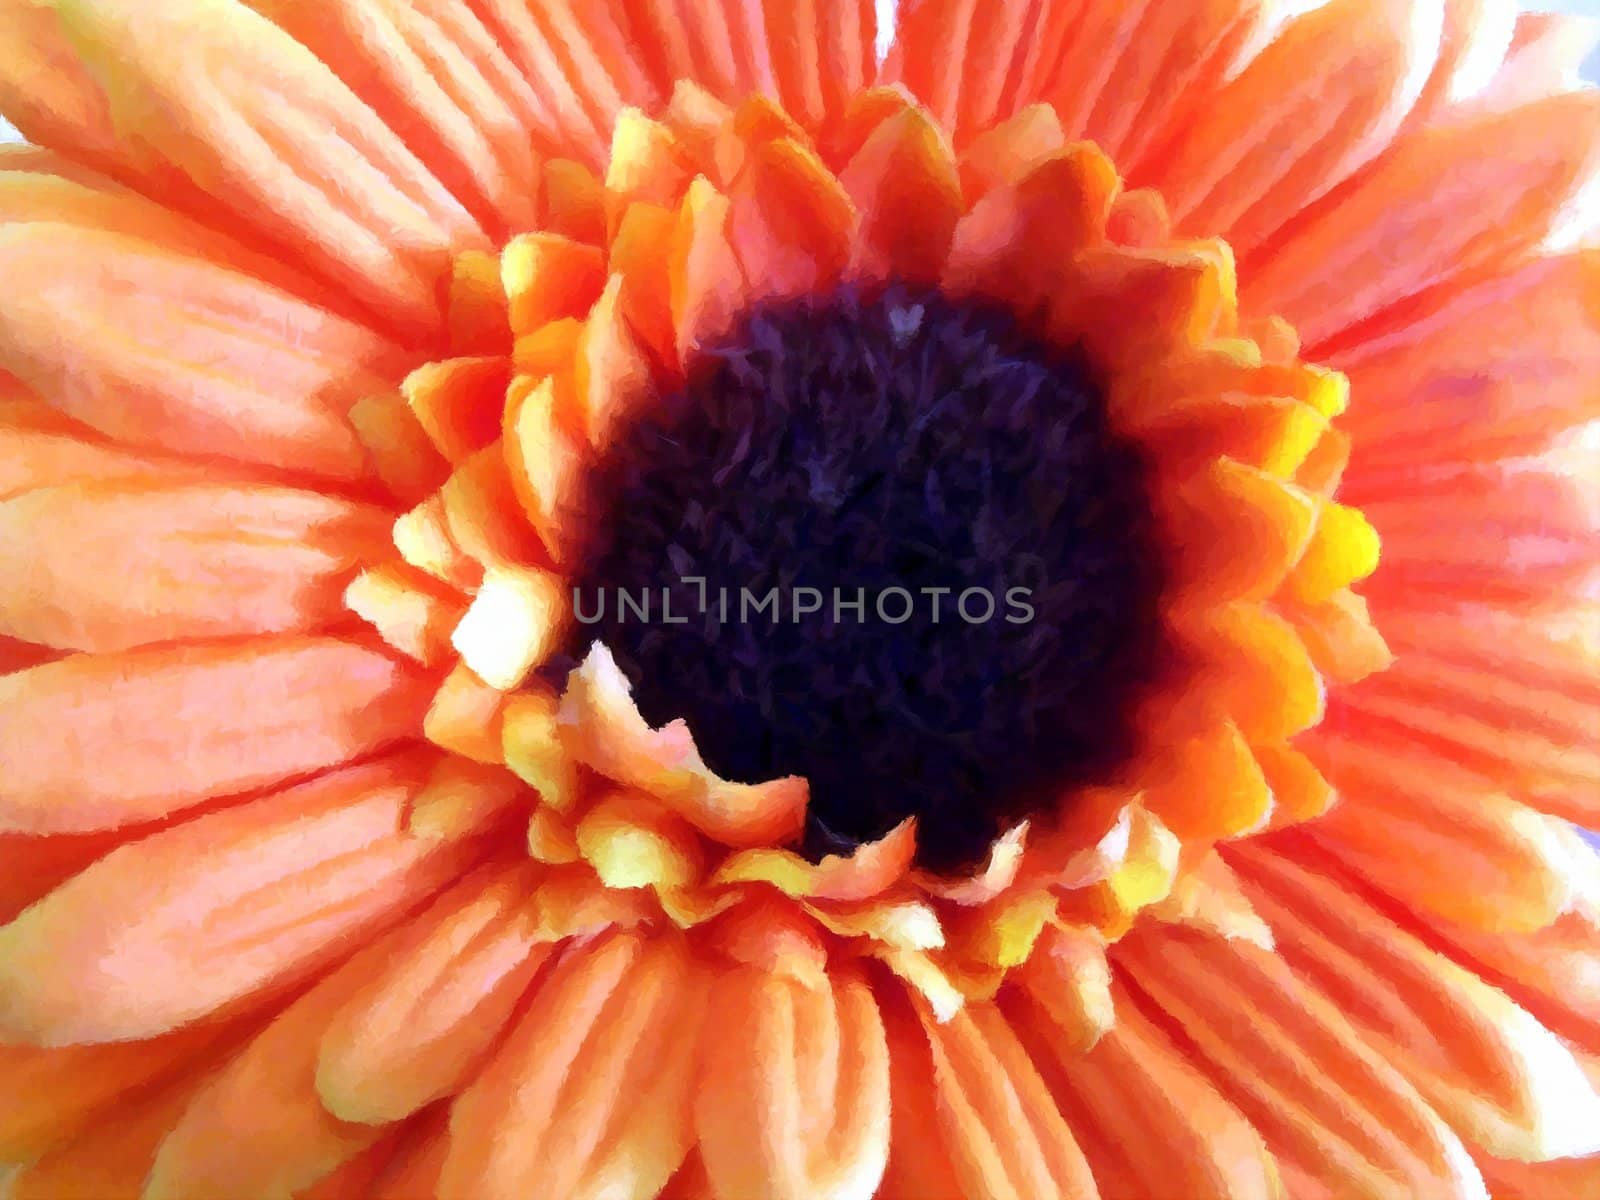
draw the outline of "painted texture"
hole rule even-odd
[[[1488,0],[1337,0],[1280,24],[1260,4],[917,0],[888,52],[867,0],[329,1],[0,0],[0,109],[40,146],[0,155],[0,1152],[12,1196],[511,1197],[1589,1197],[1600,1193],[1600,877],[1577,827],[1600,825],[1596,456],[1578,432],[1600,416],[1593,197],[1600,174],[1600,95],[1579,85],[1580,32]],[[1140,544],[1158,579],[1147,661],[1114,699],[1128,737],[1102,771],[999,797],[955,754],[980,841],[969,862],[928,862],[929,797],[913,793],[865,828],[829,828],[805,767],[732,773],[700,713],[773,713],[803,729],[809,698],[862,686],[830,654],[794,651],[838,632],[789,593],[782,647],[741,614],[739,666],[719,679],[666,652],[652,675],[583,632],[570,600],[640,428],[688,435],[673,405],[718,403],[710,497],[680,511],[735,563],[815,552],[833,516],[880,493],[885,412],[928,437],[899,457],[881,542],[852,522],[847,568],[971,570],[974,543],[1014,549],[1058,528],[1060,481],[995,475],[1081,445],[1029,402],[1047,372],[1144,462]],[[875,607],[892,679],[859,694],[861,720],[974,743],[972,664],[917,647],[983,620],[900,626]],[[963,446],[956,393],[995,400],[988,455]],[[939,321],[984,306],[1030,331],[1023,350],[992,322]],[[950,301],[850,306],[890,285]],[[815,312],[879,314],[813,338]],[[1037,580],[1093,607],[1089,577]],[[680,570],[686,548],[663,528],[660,571]],[[696,703],[736,677],[744,704]],[[659,497],[645,458],[627,498]],[[917,479],[928,511],[900,521]]]

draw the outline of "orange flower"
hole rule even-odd
[[[0,158],[0,920],[0,1152],[14,1197],[811,1197],[1590,1196],[1600,1189],[1600,887],[1577,824],[1600,825],[1596,477],[1575,430],[1600,416],[1596,269],[1582,203],[1600,172],[1600,99],[1575,83],[1576,26],[1495,0],[1336,0],[1285,23],[1256,1],[908,0],[881,69],[871,2],[459,0],[0,0],[0,109],[31,140]],[[942,592],[1027,568],[1031,617],[799,622],[591,623],[573,604],[586,586],[838,584]]]

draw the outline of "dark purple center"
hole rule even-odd
[[[994,838],[1021,817],[1051,812],[1063,788],[1105,776],[1130,753],[1132,705],[1156,657],[1160,582],[1143,467],[1134,451],[1108,430],[1101,392],[1083,361],[1033,338],[1004,310],[896,286],[871,297],[848,290],[804,302],[758,307],[702,354],[687,390],[629,435],[616,456],[596,543],[574,592],[581,621],[572,653],[603,639],[633,683],[639,708],[652,723],[685,717],[709,766],[736,781],[804,774],[812,788],[806,853],[843,852],[916,815],[922,866],[951,872],[979,862]]]

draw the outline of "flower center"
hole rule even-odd
[[[755,308],[700,356],[686,391],[630,433],[613,458],[598,535],[575,588],[582,643],[603,639],[633,683],[640,712],[654,724],[685,717],[708,767],[742,783],[798,773],[810,781],[808,853],[844,852],[915,815],[922,866],[951,871],[979,861],[997,835],[1024,816],[1048,814],[1066,789],[1107,775],[1130,753],[1132,709],[1156,652],[1160,579],[1141,462],[1108,428],[1102,397],[1082,359],[1033,339],[1006,311],[896,286],[871,297],[846,289],[825,297]]]

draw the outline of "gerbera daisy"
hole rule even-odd
[[[1571,434],[1600,413],[1600,289],[1583,202],[1600,172],[1600,98],[1576,83],[1582,31],[1499,0],[1336,0],[1287,20],[1257,0],[906,0],[884,64],[868,0],[167,0],[0,0],[0,109],[28,138],[0,167],[0,1151],[13,1197],[292,1197],[1571,1197],[1599,1195],[1600,872],[1574,824],[1600,825],[1594,468]]]

